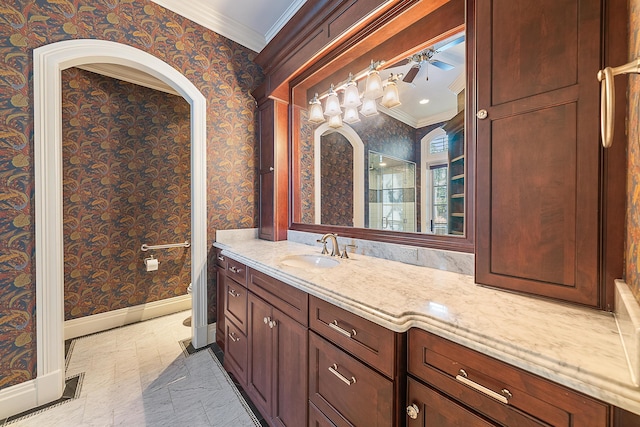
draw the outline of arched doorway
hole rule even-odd
[[[364,143],[357,133],[349,126],[344,124],[340,128],[334,129],[330,127],[326,122],[316,128],[314,132],[314,171],[320,171],[321,163],[321,136],[328,130],[333,130],[343,135],[351,145],[353,150],[353,226],[362,228],[364,225],[365,210],[364,212],[365,196],[364,175],[365,171],[364,162]],[[314,173],[315,223],[321,224],[321,173]]]
[[[28,396],[21,396],[31,408],[59,398],[63,393],[65,372],[64,353],[64,304],[62,203],[61,70],[88,64],[116,64],[140,70],[168,84],[189,103],[191,110],[191,278],[193,290],[192,321],[192,344],[197,348],[207,345],[207,314],[206,183],[206,100],[197,88],[184,76],[168,64],[150,54],[133,47],[110,41],[81,39],[58,42],[34,49],[34,140],[35,162],[36,236],[36,305],[37,327],[37,376]]]

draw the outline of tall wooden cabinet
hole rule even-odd
[[[287,236],[288,222],[288,158],[287,152],[288,136],[288,104],[278,100],[264,97],[264,84],[253,93],[257,100],[258,106],[259,168],[259,238],[273,241],[286,240]]]
[[[595,76],[600,67],[603,19],[601,0],[545,0],[533,2],[525,0],[476,0],[477,102],[477,208],[476,282],[483,284],[555,298],[592,306],[602,306],[600,290],[600,200],[599,88]]]

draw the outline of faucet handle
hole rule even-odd
[[[329,253],[327,249],[327,242],[325,240],[319,239],[316,241],[323,244],[323,248],[321,252],[321,254],[325,255]]]
[[[348,244],[344,246],[344,249],[340,257],[344,259],[349,259],[347,248],[349,247],[353,249],[357,249],[358,245]]]

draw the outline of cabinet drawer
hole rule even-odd
[[[314,405],[309,401],[309,418],[308,427],[335,427],[335,425]]]
[[[390,426],[393,422],[393,385],[391,381],[314,333],[309,332],[309,400],[337,426]]]
[[[225,286],[224,295],[225,302],[224,309],[225,316],[233,321],[236,326],[246,335],[247,331],[247,289],[241,286],[236,282],[232,280],[225,280],[224,285]]]
[[[407,417],[407,427],[446,427],[453,426],[476,427],[498,427],[494,424],[489,422],[452,400],[441,394],[429,387],[424,385],[413,379],[409,378],[408,382]],[[412,416],[408,416],[410,412],[409,408],[413,408]]]
[[[217,248],[215,250],[215,262],[217,266],[221,268],[226,270],[227,266],[227,258],[223,255],[221,254],[222,250],[223,249]]]
[[[253,269],[249,269],[249,280],[248,287],[254,293],[270,303],[270,304],[301,324],[308,325],[308,294],[305,292],[284,283],[263,273]]]
[[[247,381],[247,353],[248,349],[246,336],[235,326],[229,318],[227,318],[225,324],[226,329],[225,344],[226,350],[224,358],[224,368],[233,373],[240,384],[246,387]]]
[[[474,408],[493,419],[505,425],[534,426],[549,424],[557,427],[566,426],[607,426],[608,409],[607,405],[591,398],[455,343],[418,329],[412,329],[409,333],[409,372],[466,405]]]
[[[228,278],[232,278],[234,280],[238,283],[245,287],[247,286],[247,269],[245,265],[237,261],[227,257],[227,268],[226,273]]]
[[[394,378],[395,357],[397,353],[395,343],[396,334],[392,331],[335,306],[318,298],[310,296],[310,328],[378,370],[389,378]]]

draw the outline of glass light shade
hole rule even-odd
[[[350,124],[359,122],[360,120],[357,108],[355,107],[347,107],[345,110],[343,121]]]
[[[387,108],[392,108],[401,104],[399,99],[399,95],[397,86],[395,82],[388,82],[384,89],[382,100],[380,102],[381,105]]]
[[[362,103],[360,97],[359,91],[356,83],[351,81],[346,87],[344,94],[343,107],[347,108],[352,107],[359,107]]]
[[[370,99],[376,99],[383,95],[383,91],[381,78],[378,72],[374,70],[375,71],[371,71],[367,77],[366,81],[364,97]]]
[[[325,121],[325,118],[323,114],[322,107],[321,103],[316,98],[314,103],[313,100],[310,104],[308,121],[315,123],[321,123]]]
[[[339,100],[337,95],[333,89],[333,85],[329,92],[325,105],[325,109],[324,114],[329,117],[331,117],[342,114],[342,110],[341,109]]]
[[[378,113],[377,108],[376,102],[374,99],[370,99],[364,98],[362,106],[359,113],[366,117],[374,115]]]
[[[329,122],[328,123],[330,127],[334,128],[338,128],[342,126],[342,119],[340,114],[336,115],[329,118]]]

